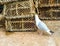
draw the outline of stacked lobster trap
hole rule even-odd
[[[1,4],[0,4],[1,7],[4,7],[2,9],[0,8],[1,9],[0,11],[3,10],[2,14],[1,15],[2,17],[0,17],[0,20],[2,20],[2,18],[4,18],[4,20],[3,21],[5,21],[5,27],[6,27],[6,31],[34,31],[37,30],[36,26],[35,25],[34,15],[37,13],[40,19],[43,19],[43,20],[49,20],[50,19],[50,20],[60,20],[60,0],[0,0],[0,2]],[[2,15],[3,15],[3,16]]]
[[[36,27],[34,21],[34,11],[35,13],[34,9],[33,4],[34,6],[33,1],[34,0],[21,0],[13,3],[12,2],[5,5],[5,22],[6,30],[9,31],[36,31]],[[33,9],[32,10],[32,8],[33,8]]]
[[[60,13],[59,15],[60,11],[60,0],[38,0],[38,6],[39,12],[38,10],[39,16],[41,19],[46,19],[55,20],[59,20],[60,18]]]

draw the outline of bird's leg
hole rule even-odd
[[[38,31],[40,30],[37,31],[39,35],[43,35],[43,31]]]
[[[40,31],[40,35],[43,35],[43,31]]]

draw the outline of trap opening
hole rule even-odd
[[[4,13],[3,12],[4,6],[3,4],[0,4],[0,14]]]

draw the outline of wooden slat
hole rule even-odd
[[[35,30],[32,28],[28,28],[26,29],[11,29],[14,31],[20,31],[31,30]]]
[[[45,19],[48,20],[60,20],[60,17],[51,17],[53,18],[49,17],[40,17],[40,19],[45,20]]]
[[[17,9],[27,9],[31,7],[29,7],[17,7]],[[9,10],[16,10],[16,8],[12,8]]]
[[[21,23],[19,22],[23,23],[30,22],[30,23],[34,23],[34,21],[11,21],[11,23]]]
[[[60,6],[60,4],[42,4],[38,7],[53,7]]]
[[[49,10],[49,12],[60,12],[60,10]]]
[[[8,23],[5,19],[5,27],[7,31],[8,28]]]
[[[23,22],[22,24],[22,29],[24,29],[24,24]],[[22,18],[22,23],[23,21],[23,20]]]
[[[6,15],[6,5],[4,4],[3,15]]]
[[[8,21],[8,26],[10,27],[7,27],[11,30],[12,29],[11,22],[12,21]]]
[[[22,18],[31,17],[35,16],[33,14],[31,15],[24,15],[20,16],[22,15],[18,16],[20,15],[16,16],[5,16],[6,19],[11,19]]]
[[[18,0],[0,0],[0,4],[4,4],[12,2],[16,2]]]

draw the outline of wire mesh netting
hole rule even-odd
[[[12,23],[11,26],[12,24],[12,29],[21,29],[22,28],[21,24],[22,25],[21,23]]]
[[[56,17],[60,17],[60,12],[53,12],[53,16]]]
[[[53,8],[52,10],[46,11],[40,11],[39,16],[41,19],[53,19],[51,20],[55,19],[56,20],[60,18],[60,13],[59,15],[60,11],[60,10],[55,10],[57,9],[54,10]]]
[[[14,31],[36,31],[37,28],[36,27],[34,22],[34,18],[32,17],[28,18],[26,18],[14,19],[9,20],[8,23],[9,27],[8,25],[9,29],[7,30]]]
[[[38,9],[39,17],[42,19],[47,19],[54,20],[52,19],[56,20],[60,19],[60,16],[59,18],[60,15],[59,16],[60,11],[60,4],[59,6],[60,2],[59,0],[44,0],[46,1],[42,0],[39,0]]]
[[[29,2],[30,1],[23,1],[25,2],[21,1],[23,2],[11,3],[6,5],[6,15],[10,15],[16,16],[17,15],[21,15],[22,13],[25,14],[29,13],[31,9],[29,8],[31,8]],[[9,11],[9,14],[8,13]]]

